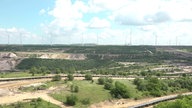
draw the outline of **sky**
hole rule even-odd
[[[0,44],[84,44],[93,43],[103,45],[192,45],[192,0],[0,0]]]

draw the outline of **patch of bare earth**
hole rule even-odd
[[[23,101],[39,98],[41,98],[46,101],[54,104],[59,106],[63,108],[67,106],[64,106],[62,102],[56,100],[49,96],[46,91],[42,91],[40,92],[36,92],[30,93],[32,92],[28,93],[16,93],[15,95],[15,93],[11,95],[5,96],[1,96],[0,99],[0,101],[1,99],[0,104],[7,104],[14,103],[19,101]]]
[[[22,92],[18,91],[18,87],[23,86],[30,85],[34,84],[32,85],[40,84],[37,82],[42,82],[47,80],[39,80],[37,81],[26,81],[10,82],[1,82],[0,85],[0,104],[9,104],[14,103],[20,101],[20,102],[23,101],[28,101],[32,99],[41,98],[46,101],[52,103],[61,107],[62,108],[68,107],[63,104],[63,102],[58,101],[48,95],[49,93],[54,91],[58,89],[54,87],[52,87],[46,90],[42,90],[33,92]]]

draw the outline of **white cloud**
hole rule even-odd
[[[185,41],[191,39],[192,32],[190,30],[192,26],[189,22],[192,21],[192,0],[130,0],[113,0],[115,1],[107,0],[90,0],[88,3],[78,0],[72,2],[71,0],[56,0],[55,7],[47,13],[55,18],[47,25],[43,25],[43,30],[49,35],[51,35],[57,38],[55,41],[68,36],[72,38],[72,42],[81,42],[82,33],[86,34],[85,38],[87,42],[90,41],[95,40],[98,32],[100,40],[103,44],[112,42],[113,43],[123,44],[126,43],[125,36],[123,33],[127,32],[128,37],[127,39],[127,43],[130,41],[129,36],[130,28],[126,28],[130,26],[133,30],[132,36],[133,44],[145,44],[149,45],[154,44],[155,37],[153,36],[154,31],[157,35],[160,44],[168,44],[171,39],[173,45],[176,36],[180,37],[185,36],[185,39],[181,40],[187,42],[186,44],[190,44],[190,42]]]
[[[48,34],[50,34],[56,36],[68,36],[73,34],[74,35],[78,32],[83,32],[85,29],[87,25],[87,23],[83,21],[82,20],[84,12],[85,14],[88,10],[87,4],[86,6],[85,3],[81,1],[75,1],[73,4],[71,0],[56,0],[55,7],[47,13],[50,13],[48,14],[54,17],[54,20],[49,23],[48,25],[44,25],[44,31]]]
[[[138,0],[134,0],[136,1],[128,2],[130,3],[127,2],[124,4],[128,3],[126,6],[122,7],[114,12],[112,16],[110,17],[115,21],[119,23],[119,24],[128,25],[145,25],[159,23],[169,21],[177,21],[192,20],[192,1],[188,0],[179,1],[175,0],[168,0],[170,1],[162,0],[150,0],[146,1]]]
[[[94,12],[97,12],[109,10],[113,11],[118,9],[128,4],[126,3],[129,3],[129,0],[112,0],[114,1],[108,0],[90,0],[89,2],[90,10]]]
[[[76,1],[73,5],[71,1],[72,0],[56,0],[55,8],[48,13],[56,18],[65,20],[76,19],[82,18],[82,13],[87,11],[86,8],[86,7],[83,2],[79,1]]]
[[[100,19],[97,17],[93,17],[95,18],[92,18],[88,27],[90,28],[97,29],[109,28],[110,26],[110,22],[105,19]]]
[[[46,13],[46,10],[45,9],[41,9],[39,12],[40,15],[42,15]]]

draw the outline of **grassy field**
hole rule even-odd
[[[33,75],[31,73],[27,72],[3,72],[1,73],[0,74],[0,78],[7,78],[20,77],[30,77]],[[34,74],[34,76],[42,76],[42,74]]]
[[[88,105],[84,105],[82,102],[83,100],[88,99],[90,100],[90,104],[101,102],[106,100],[110,100],[113,99],[111,95],[109,90],[105,90],[103,85],[98,85],[96,79],[93,83],[90,81],[83,80],[79,81],[75,80],[71,82],[68,82],[65,84],[62,85],[65,86],[65,89],[58,91],[54,93],[51,93],[50,96],[51,96],[57,100],[64,102],[66,101],[66,96],[73,94],[77,96],[78,97],[78,101],[76,105],[73,107],[78,108],[85,108],[89,106],[89,103]],[[132,94],[131,98],[139,98],[141,95],[141,93],[136,90],[136,86],[132,84],[132,81],[126,80],[116,80],[113,82],[118,81],[119,81],[123,83],[128,87]],[[70,86],[72,85],[77,85],[79,88],[79,92],[77,93],[72,93],[70,90]],[[52,82],[47,85],[50,85],[48,86],[53,85],[57,84]],[[62,83],[57,82],[61,87]]]
[[[30,102],[19,102],[8,105],[0,105],[0,108],[60,108],[60,107],[53,104],[49,102],[45,101],[41,99],[35,99]]]
[[[78,97],[78,101],[76,105],[75,104],[75,108],[83,108],[88,107],[88,105],[84,105],[80,102],[85,99],[89,99],[91,104],[93,103],[97,103],[102,101],[112,99],[112,98],[108,90],[105,90],[102,85],[99,85],[95,83],[91,83],[90,81],[84,81],[86,80],[79,81],[75,80],[77,81],[68,82],[67,85],[69,87],[64,90],[54,93],[53,93],[49,95],[56,99],[60,101],[65,102],[66,100],[66,96],[71,94],[70,89],[70,85],[72,85],[73,84],[78,86],[79,88],[79,92],[77,93],[72,93]]]

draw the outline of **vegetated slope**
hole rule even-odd
[[[75,60],[68,60],[52,59],[43,59],[31,58],[27,58],[29,59],[25,59],[18,65],[17,66],[18,69],[29,69],[33,67],[45,67],[50,70],[55,70],[57,68],[62,69],[66,71],[68,71],[72,69],[75,70],[85,70],[89,69],[105,67],[118,66],[118,64],[112,61],[104,60],[92,60],[94,59],[86,60],[77,61]]]
[[[192,96],[181,96],[180,98],[175,101],[167,102],[163,102],[155,106],[154,108],[191,108],[192,104],[192,100],[191,102],[192,98]]]
[[[162,62],[165,60],[175,61],[176,60],[185,60],[188,62],[190,61],[189,57],[182,56],[179,54],[162,50],[160,51],[156,49],[159,47],[153,46],[84,46],[86,47],[78,46],[74,46],[65,51],[67,53],[81,53],[86,54],[88,58],[94,59],[95,58],[100,59],[104,59],[113,60],[119,62],[152,62],[156,63],[158,62]],[[162,46],[162,48],[166,48],[169,46]]]
[[[74,46],[72,47],[71,47],[67,50],[64,52],[69,53],[78,53],[93,54],[133,54],[147,52],[147,50],[150,50],[151,52],[155,52],[155,47],[151,46]]]
[[[28,59],[25,60],[18,65],[17,68],[22,69],[28,69],[34,66],[43,66],[47,67],[51,69],[56,68],[66,69],[70,68],[81,69],[89,69],[101,67],[105,67],[106,65],[106,61],[111,63],[118,62],[142,62],[157,63],[161,63],[168,60],[168,61],[175,62],[185,62],[190,63],[192,59],[191,57],[189,57],[181,56],[180,54],[172,52],[168,52],[163,50],[159,51],[156,46],[52,46],[46,45],[48,46],[38,45],[28,45],[24,46],[0,46],[0,51],[27,51],[29,54],[30,50],[32,54],[29,58],[38,58],[34,55],[37,53],[37,54],[41,52],[43,53],[40,57],[40,58],[47,59],[51,58],[56,59],[61,56],[68,59],[77,60],[82,60],[84,61],[72,61],[62,60],[66,62],[64,63],[59,60],[47,60],[35,59],[38,61],[33,61],[33,59]],[[56,55],[52,54],[54,55],[51,54],[56,52],[58,52],[62,55]],[[42,62],[40,61],[45,61],[42,63],[35,63],[38,62]],[[32,60],[33,63],[26,63],[31,61]],[[23,64],[25,61],[26,65]],[[165,47],[166,49],[166,46],[161,47]]]
[[[0,108],[60,108],[60,107],[49,102],[42,100],[44,99],[39,98],[37,99],[33,99],[29,102],[21,102],[13,103],[9,105],[0,105]]]

